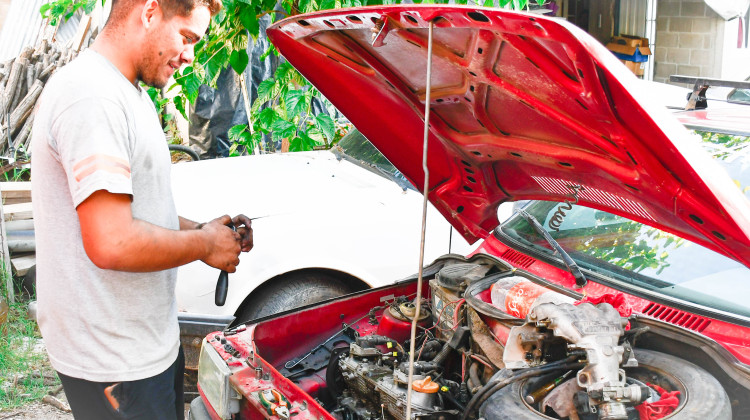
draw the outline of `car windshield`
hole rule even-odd
[[[394,165],[383,155],[356,129],[353,129],[341,139],[333,150],[336,155],[374,172],[391,180],[396,183],[402,188],[407,189],[415,189],[412,185]]]
[[[567,211],[567,204],[557,202],[535,201],[526,205],[525,210],[536,218],[581,267],[607,276],[626,288],[644,289],[729,313],[750,317],[750,269],[742,264],[699,245],[653,227],[602,211],[576,205]],[[750,137],[698,132],[703,145],[725,168],[746,197],[750,200]],[[536,250],[552,254],[552,247],[521,217],[515,216],[499,227],[502,233]],[[553,220],[561,206],[565,207],[562,219]]]
[[[746,104],[750,104],[750,89],[733,89],[727,96],[727,102]],[[750,77],[746,77],[745,81],[750,81]]]

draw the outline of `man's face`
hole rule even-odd
[[[153,27],[148,31],[143,53],[137,69],[137,78],[146,84],[158,88],[163,88],[176,70],[184,64],[191,64],[194,58],[194,46],[205,32],[210,22],[210,12],[206,6],[198,6],[186,17],[175,15],[166,21],[162,18],[155,21]]]

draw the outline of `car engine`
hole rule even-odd
[[[634,349],[634,341],[644,329],[629,329],[628,319],[609,303],[567,303],[571,300],[542,299],[531,305],[525,319],[516,318],[489,304],[487,297],[493,283],[514,273],[489,273],[489,266],[465,263],[444,266],[430,282],[431,298],[420,308],[414,355],[410,418],[439,419],[532,419],[613,420],[675,418],[697,418],[678,416],[688,402],[689,387],[680,375],[697,375],[714,388],[722,407],[705,418],[732,418],[728,399],[719,382],[697,366],[671,356]],[[343,330],[340,339],[332,345],[325,375],[329,394],[319,399],[334,416],[348,420],[405,419],[409,387],[409,343],[411,324],[416,312],[413,297],[402,296],[370,311],[367,331]],[[670,362],[669,368],[658,364],[666,357]],[[487,319],[495,321],[490,329]]]

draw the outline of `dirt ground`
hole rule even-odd
[[[35,420],[74,420],[73,414],[45,402],[40,399],[18,408],[5,410],[0,411],[0,420],[22,419]],[[25,351],[38,354],[44,357],[41,364],[51,370],[46,351],[42,339],[29,339],[24,342]],[[60,387],[51,391],[56,399],[62,402],[65,408],[69,408],[67,404],[67,399],[64,392]],[[189,404],[185,404],[185,418],[187,418]],[[0,383],[2,383],[2,377],[0,377]]]
[[[0,420],[72,420],[74,419],[73,415],[45,403],[39,402],[35,402],[18,409],[6,411],[0,411]],[[64,394],[62,392],[56,397],[59,399],[67,403]],[[185,418],[187,419],[189,404],[185,404]]]
[[[26,419],[30,420],[34,419],[43,420],[72,420],[74,415],[62,411],[56,408],[41,402],[35,402],[18,409],[0,412],[0,420],[21,419]]]

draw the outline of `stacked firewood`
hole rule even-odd
[[[7,156],[14,155],[19,149],[24,151],[28,149],[33,118],[32,112],[35,104],[45,84],[53,72],[67,63],[78,54],[74,49],[51,44],[48,40],[44,39],[35,47],[28,47],[17,57],[5,63],[0,63],[0,114],[0,131],[2,135],[0,139],[0,155]]]

